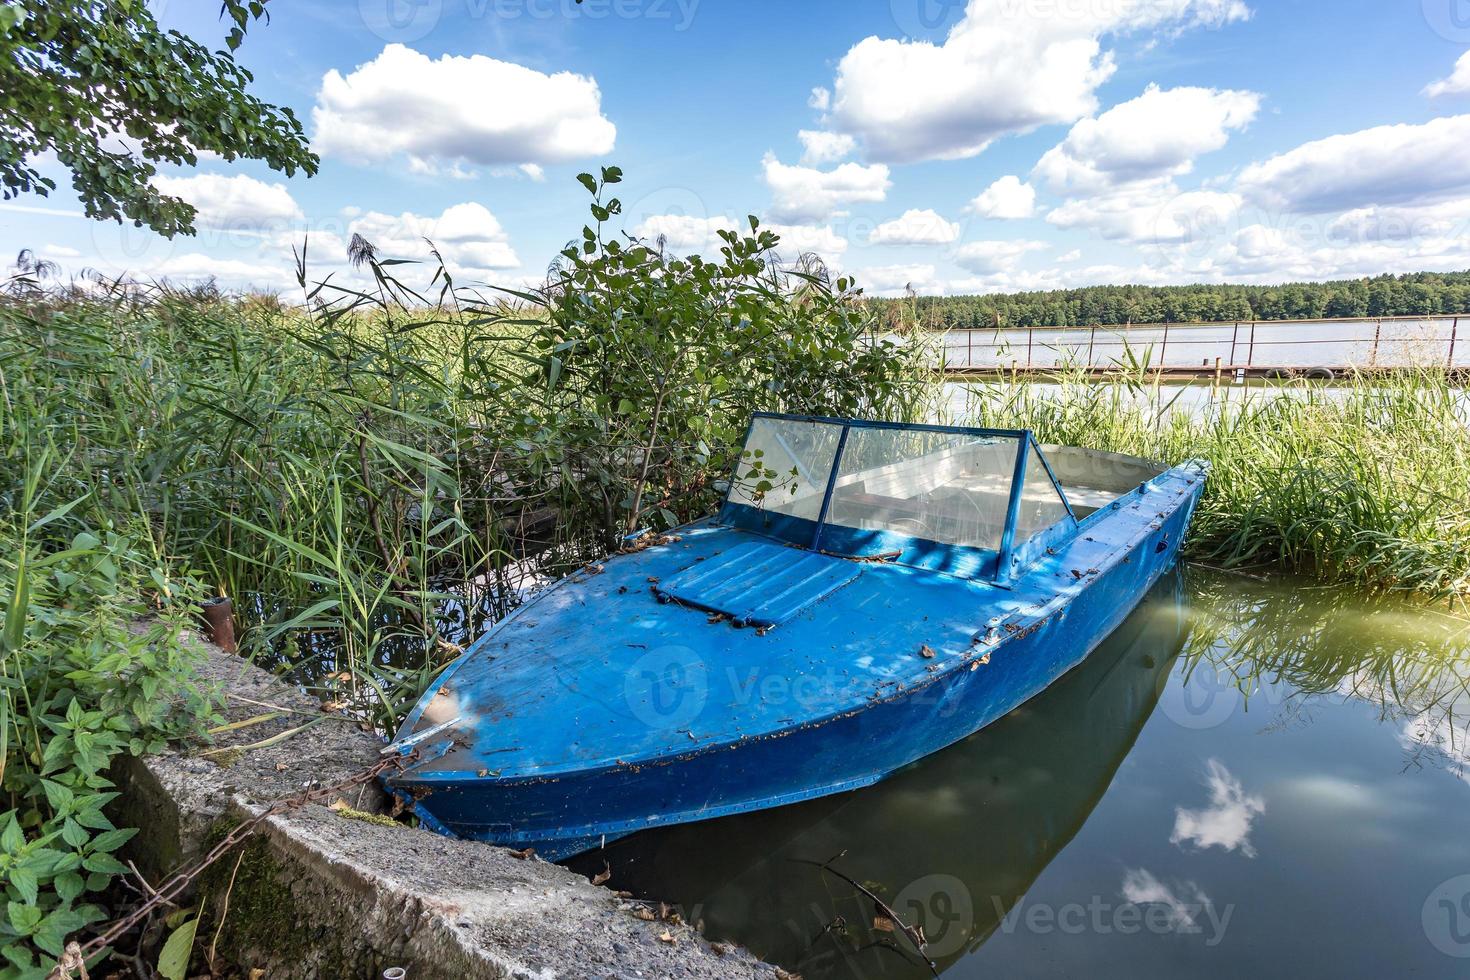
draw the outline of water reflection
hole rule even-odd
[[[1455,976],[1470,956],[1470,790],[1466,752],[1470,707],[1470,640],[1465,619],[1445,612],[1289,580],[1260,581],[1190,567],[1162,584],[1086,662],[1036,699],[984,731],[870,789],[790,807],[637,835],[575,863],[589,875],[611,864],[613,886],[674,903],[712,939],[735,941],[807,978],[906,978],[932,975],[900,932],[887,928],[863,890],[816,866],[827,860],[924,932],[936,969],[948,976],[1238,974]]]
[[[1395,727],[1406,753],[1405,766],[1441,766],[1466,780],[1470,727],[1470,620],[1443,608],[1413,605],[1393,597],[1370,598],[1351,588],[1314,586],[1289,580],[1263,580],[1190,569],[1187,577],[1192,609],[1191,631],[1180,665],[1183,682],[1164,694],[1160,708],[1176,723],[1189,728],[1213,728],[1235,712],[1272,712],[1271,726],[1283,728],[1311,723],[1312,713],[1335,701],[1349,699],[1374,707],[1380,721]]]

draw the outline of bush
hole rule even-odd
[[[107,291],[55,291],[20,281],[0,306],[0,488],[19,483],[26,445],[49,438],[66,447],[44,492],[43,509],[85,495],[74,515],[94,523],[128,520],[148,530],[138,540],[199,570],[211,593],[231,595],[243,621],[242,648],[269,664],[297,666],[331,700],[350,704],[389,731],[462,641],[511,608],[534,583],[603,556],[631,526],[664,526],[704,515],[717,499],[716,481],[729,473],[752,410],[913,418],[936,388],[925,351],[876,330],[850,281],[832,278],[810,258],[778,261],[778,237],[752,221],[750,234],[727,233],[717,256],[682,257],[610,230],[621,206],[605,193],[622,175],[609,168],[583,181],[594,193],[591,218],[541,288],[516,292],[467,289],[431,260],[432,289],[417,291],[403,281],[413,267],[358,240],[351,251],[369,285],[342,289],[312,281],[304,248],[297,269],[306,304],[291,306],[277,298],[121,284]],[[528,546],[525,523],[543,530]]]
[[[0,922],[0,950],[15,976],[43,975],[70,935],[107,916],[96,901],[115,876],[128,869],[113,855],[136,831],[114,826],[104,810],[115,794],[108,772],[118,758],[158,750],[167,738],[198,730],[212,714],[209,699],[190,679],[194,655],[180,641],[179,611],[195,593],[191,583],[172,580],[166,570],[143,554],[129,535],[110,530],[61,532],[70,522],[65,506],[37,519],[24,504],[0,526],[0,605],[5,611],[0,647],[0,821],[0,881],[5,889],[6,911]],[[139,600],[148,589],[160,604],[150,607]],[[25,501],[34,500],[34,480],[23,490]]]

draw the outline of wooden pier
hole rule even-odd
[[[1353,376],[1377,376],[1415,369],[1435,368],[1470,376],[1470,347],[1461,336],[1461,317],[1455,315],[1406,317],[1208,323],[1132,324],[1117,326],[958,329],[943,332],[941,374],[953,380],[1045,376],[1065,371],[1101,378],[1144,371],[1166,380],[1188,381],[1205,380],[1234,381],[1301,378],[1328,381]]]

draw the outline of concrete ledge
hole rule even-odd
[[[625,980],[632,978],[779,978],[785,974],[737,949],[711,946],[686,925],[644,921],[633,914],[639,907],[561,867],[482,843],[454,840],[417,829],[348,817],[319,804],[272,815],[239,854],[220,860],[199,882],[211,914],[223,917],[218,950],[243,970],[263,969],[271,977],[378,977],[387,967],[405,967],[410,978],[561,978]],[[205,850],[229,828],[310,784],[329,785],[379,759],[380,740],[345,721],[333,719],[316,724],[272,746],[205,757],[181,751],[130,761],[118,772],[120,823],[141,828],[129,855],[155,879]],[[224,733],[211,748],[254,744],[321,716],[320,707],[304,693],[208,644],[204,674],[223,688],[230,722],[271,712],[256,701],[301,713]],[[380,813],[387,803],[378,787],[368,785],[344,801],[355,810]]]

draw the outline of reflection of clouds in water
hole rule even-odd
[[[1265,811],[1264,798],[1246,794],[1241,783],[1215,758],[1207,762],[1206,783],[1210,792],[1210,805],[1200,809],[1177,808],[1171,843],[1181,846],[1187,842],[1199,849],[1219,846],[1229,851],[1239,850],[1246,857],[1254,857],[1256,852],[1247,839],[1254,819]]]
[[[1385,790],[1377,786],[1372,788],[1340,777],[1324,773],[1305,776],[1292,780],[1285,788],[1286,792],[1297,800],[1296,806],[1327,810],[1338,816],[1352,815],[1358,819],[1369,819],[1386,815],[1389,810],[1404,805],[1401,798],[1388,805]]]
[[[1400,743],[1413,753],[1422,748],[1434,750],[1444,757],[1447,771],[1470,784],[1470,729],[1456,722],[1454,714],[1448,712],[1442,713],[1425,712],[1406,721],[1399,735]]]
[[[1158,904],[1168,908],[1171,926],[1182,930],[1194,927],[1199,913],[1213,908],[1211,900],[1194,882],[1176,882],[1174,886],[1167,885],[1145,869],[1128,869],[1124,876],[1121,893],[1126,901],[1136,905]]]
[[[1409,664],[1390,685],[1360,670],[1342,679],[1337,689],[1342,694],[1383,706],[1387,718],[1399,718],[1403,721],[1398,734],[1399,744],[1410,754],[1411,764],[1424,765],[1439,765],[1461,780],[1470,782],[1470,720],[1470,694],[1464,674],[1467,661],[1462,658],[1447,664],[1433,662]]]

